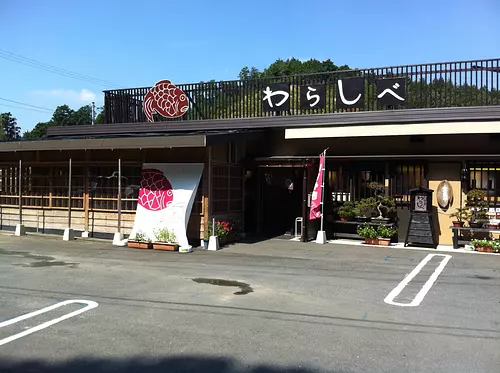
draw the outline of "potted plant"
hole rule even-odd
[[[364,198],[357,202],[354,210],[356,218],[356,220],[362,222],[366,222],[370,221],[372,217],[376,216],[378,203],[374,197],[367,197],[369,198]]]
[[[357,231],[358,235],[359,235],[365,239],[365,244],[370,244],[374,245],[378,244],[377,235],[378,237],[377,231],[374,227],[368,224],[364,224],[359,226],[358,225]]]
[[[486,194],[484,191],[477,189],[472,189],[467,193],[467,197],[466,206],[471,209],[471,213],[469,217],[469,226],[473,228],[482,228],[483,224],[489,222],[487,214],[488,202],[486,199]]]
[[[494,230],[498,229],[498,225],[497,223],[493,223],[489,221],[488,222],[486,225],[488,229],[490,229]]]
[[[378,244],[381,245],[385,246],[389,246],[392,238],[394,236],[397,234],[397,230],[394,228],[389,226],[379,225],[377,228],[378,240]]]
[[[215,235],[218,239],[220,244],[222,245],[226,243],[227,236],[228,236],[232,229],[232,228],[229,222],[223,221],[215,221],[215,229],[212,221],[210,221],[206,232],[205,237],[209,238],[210,236]]]
[[[129,238],[127,243],[128,247],[142,249],[150,249],[152,248],[151,241],[147,236],[140,231],[138,231],[133,238]]]
[[[451,214],[450,217],[455,218],[457,219],[452,222],[452,223],[454,227],[463,227],[466,219],[470,218],[470,208],[468,207],[461,207],[456,209],[455,213]]]
[[[343,205],[337,208],[336,211],[339,216],[341,221],[345,222],[353,219],[356,215],[356,209],[355,211],[356,206],[354,202],[350,201],[346,201]]]
[[[474,249],[475,250],[481,252],[494,252],[498,250],[498,243],[495,243],[495,241],[489,240],[473,240],[472,239],[471,244]]]
[[[166,228],[161,228],[163,229],[155,230],[155,237],[156,239],[153,243],[153,249],[157,250],[170,251],[178,251],[179,247],[178,243],[175,242],[176,238],[175,233],[170,231]]]

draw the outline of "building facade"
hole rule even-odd
[[[308,220],[308,205],[318,169],[318,156],[326,148],[325,226],[329,237],[334,238],[339,230],[336,208],[346,201],[355,201],[371,196],[370,183],[384,184],[386,194],[395,198],[397,206],[399,240],[404,240],[409,217],[409,191],[420,186],[436,190],[441,181],[449,181],[454,197],[450,206],[441,209],[434,194],[436,230],[440,244],[452,244],[452,214],[464,203],[465,193],[472,189],[484,190],[493,219],[500,210],[500,90],[500,59],[393,67],[249,80],[177,85],[185,97],[185,111],[169,113],[145,104],[152,89],[140,88],[105,91],[105,125],[50,127],[46,139],[0,143],[0,229],[11,229],[21,222],[30,230],[51,233],[69,227],[96,237],[112,235],[115,231],[130,232],[136,212],[142,164],[154,162],[173,163],[204,163],[204,170],[189,221],[188,236],[197,245],[211,220],[230,220],[249,236],[272,237],[288,233],[299,234],[304,241],[315,237],[317,222]]]

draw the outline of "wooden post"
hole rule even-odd
[[[70,157],[69,162],[69,167],[68,186],[68,228],[71,228],[71,205],[72,201],[71,197],[72,181],[72,160]]]
[[[303,242],[307,242],[307,236],[308,238],[307,229],[307,204],[308,200],[307,185],[307,178],[308,168],[306,164],[303,169],[303,183],[302,200],[303,198],[302,207],[302,230],[301,241]]]
[[[118,221],[117,225],[118,223],[117,229],[118,233],[121,233],[121,194],[122,196],[121,189],[121,179],[122,175],[121,170],[121,158],[119,158],[118,161],[118,186],[117,201],[118,207],[117,205]]]
[[[84,219],[84,231],[87,232],[89,231],[89,177],[88,156],[88,152],[86,152],[85,155],[84,176],[84,188],[83,197]]]
[[[209,201],[208,210],[208,214],[207,221],[212,217],[213,211],[213,203],[212,176],[212,146],[210,146],[208,150],[208,203]]]
[[[22,161],[20,158],[19,162],[18,177],[18,186],[19,190],[18,191],[19,199],[18,204],[19,202],[19,224],[22,225]]]
[[[52,209],[53,207],[53,167],[51,166],[49,166],[49,208]]]

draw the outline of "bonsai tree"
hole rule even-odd
[[[467,192],[467,197],[466,206],[470,208],[472,211],[469,217],[470,219],[469,223],[477,223],[481,224],[489,221],[487,213],[488,203],[486,199],[486,193],[483,191],[478,189],[474,189]]]
[[[470,217],[471,213],[470,208],[466,206],[465,207],[461,207],[456,209],[455,213],[451,214],[450,217],[455,218],[456,218],[456,221],[453,221],[453,224],[463,226],[465,220],[466,220]]]
[[[361,217],[370,218],[377,215],[377,208],[378,204],[377,200],[373,197],[367,197],[369,198],[364,198],[357,202],[354,211],[356,215],[357,216]]]
[[[340,218],[347,220],[354,218],[356,215],[356,206],[354,202],[350,201],[346,201],[343,205],[337,208],[336,211]]]
[[[371,182],[373,183],[368,184],[368,188],[369,188],[373,191],[377,204],[376,208],[378,212],[378,219],[387,218],[391,218],[395,216],[397,211],[396,210],[396,204],[394,198],[390,197],[385,194],[385,185],[375,182]]]

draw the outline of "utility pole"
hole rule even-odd
[[[92,115],[91,113],[92,119],[92,125],[96,124],[95,123],[95,102],[93,102],[91,103]]]

